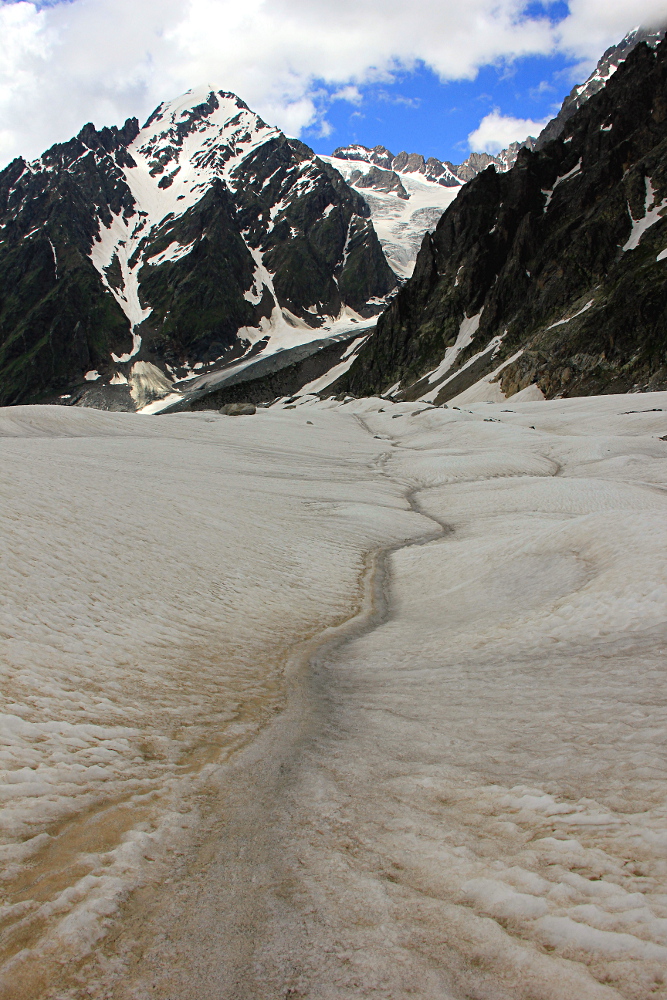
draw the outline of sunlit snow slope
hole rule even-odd
[[[667,997],[667,869],[665,865],[665,660],[667,615],[667,392],[533,402],[480,403],[449,409],[372,399],[341,404],[309,401],[236,419],[205,412],[152,418],[56,408],[16,408],[0,413],[5,567],[2,576],[3,807],[5,996],[182,1000],[364,997],[505,1000],[663,1000]]]

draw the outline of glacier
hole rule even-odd
[[[207,410],[156,417],[48,406],[0,409],[3,569],[1,611],[3,936],[1,986],[11,997],[199,998],[474,996],[486,1000],[667,997],[664,666],[667,608],[667,392],[538,401],[481,402],[437,407],[421,402],[304,399],[232,419]]]

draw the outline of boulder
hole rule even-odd
[[[251,403],[241,403],[237,402],[224,405],[220,408],[219,412],[224,415],[234,416],[241,415],[252,415],[256,413],[256,406]]]

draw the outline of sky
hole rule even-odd
[[[667,0],[410,0],[175,0],[0,0],[0,168],[17,155],[33,159],[54,142],[70,139],[89,120],[97,126],[119,124],[132,115],[144,121],[156,105],[202,84],[235,92],[266,120],[325,154],[352,141],[461,162],[473,149],[493,152],[538,131],[556,111],[574,83],[584,80],[604,50],[638,24],[655,25],[667,21]]]

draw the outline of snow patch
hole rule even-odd
[[[440,380],[453,365],[457,357],[472,341],[478,329],[483,310],[469,318],[464,316],[454,345],[446,349],[445,355],[439,366],[427,376],[429,384]]]
[[[577,312],[570,316],[554,323],[547,327],[547,330],[549,330],[568,323],[574,319],[581,315],[592,307],[594,303],[594,300],[590,300]]]
[[[189,254],[196,244],[196,240],[186,245],[182,245],[175,241],[170,244],[167,249],[157,255],[146,258],[145,262],[153,266],[157,266],[165,262],[176,262]]]
[[[667,206],[667,198],[659,203],[656,200],[656,193],[650,180],[647,176],[645,180],[646,192],[643,218],[636,220],[633,217],[628,204],[628,210],[632,224],[632,228],[630,236],[622,248],[624,252],[633,250],[638,246],[642,236],[648,229],[664,217],[660,214]]]
[[[339,363],[333,366],[330,370],[320,377],[313,380],[302,388],[298,393],[299,396],[303,396],[320,393],[349,370],[360,348],[368,338],[367,334],[357,338],[348,346]]]

